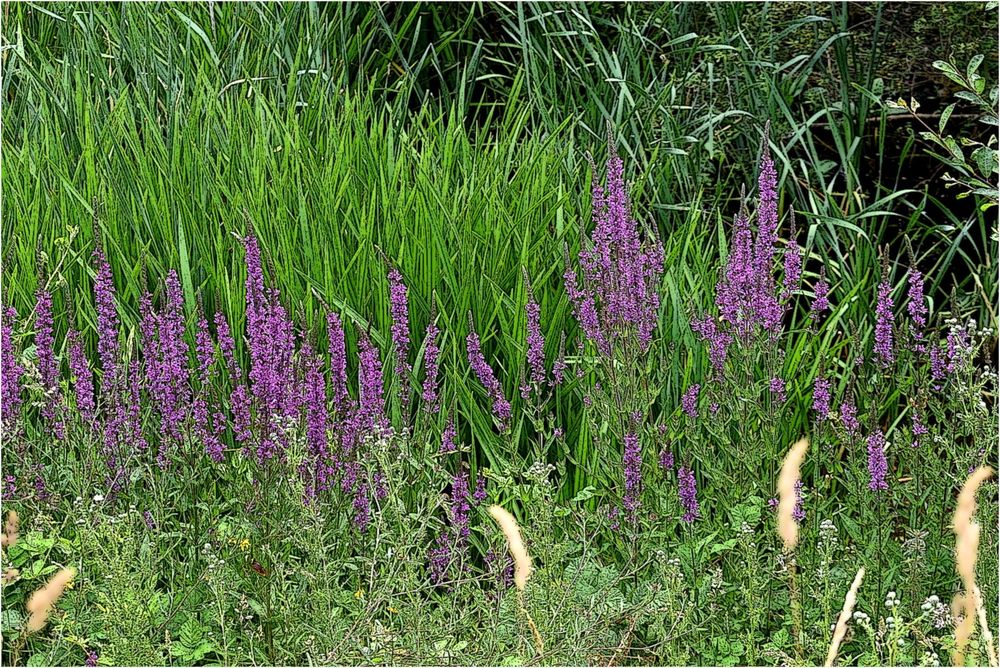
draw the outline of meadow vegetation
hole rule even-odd
[[[879,59],[898,10],[801,4],[521,5],[53,5],[6,6],[3,33],[2,429],[3,443],[3,663],[10,665],[296,665],[313,664],[996,665],[998,575],[997,420],[996,47],[971,37],[926,63],[949,89],[923,107]],[[967,22],[996,22],[995,4],[964,13]]]

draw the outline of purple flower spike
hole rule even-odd
[[[893,303],[891,295],[891,287],[887,279],[883,278],[878,288],[878,298],[876,308],[875,340],[873,350],[877,364],[885,370],[894,362],[893,340]]]
[[[438,339],[440,332],[436,323],[436,302],[432,301],[431,315],[426,332],[426,340],[424,352],[424,363],[425,377],[423,382],[421,398],[423,403],[423,410],[432,414],[436,414],[440,408],[438,400],[438,376],[440,351]]]
[[[474,328],[472,317],[470,312],[469,319],[470,332],[466,340],[468,359],[474,373],[486,390],[492,401],[494,414],[505,430],[508,426],[512,415],[511,405],[505,398],[500,384],[486,360],[482,352],[479,337]]]
[[[816,411],[818,420],[825,420],[829,415],[831,404],[831,396],[830,394],[831,382],[825,378],[817,377],[814,383],[813,404],[812,408]]]
[[[65,428],[60,411],[61,403],[59,384],[59,364],[55,356],[54,341],[54,326],[52,308],[52,295],[41,287],[36,291],[35,330],[35,340],[39,374],[42,387],[45,393],[45,399],[41,409],[41,414],[55,439],[62,440],[65,436]]]
[[[693,470],[685,466],[681,466],[678,471],[678,491],[681,504],[685,512],[682,518],[685,523],[693,523],[700,515],[699,505],[697,499],[697,485]]]
[[[682,410],[690,418],[695,419],[698,417],[697,408],[697,403],[700,390],[700,384],[693,384],[687,389],[682,398]]]
[[[877,429],[867,438],[868,460],[868,469],[870,477],[869,485],[869,489],[873,491],[888,490],[888,485],[886,479],[888,471],[888,465],[885,451],[886,447],[886,441],[884,435],[881,430]]]
[[[391,330],[391,334],[395,355],[395,367],[394,372],[404,387],[408,386],[406,379],[410,369],[408,358],[409,345],[408,290],[398,269],[392,267],[389,272],[388,277],[390,289],[390,311],[393,323]]]
[[[625,435],[624,444],[623,465],[625,489],[622,501],[626,516],[630,522],[634,523],[639,505],[642,485],[641,474],[641,445],[637,434],[631,432]]]

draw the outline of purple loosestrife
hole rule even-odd
[[[830,304],[828,299],[829,287],[825,277],[825,270],[821,269],[820,277],[814,286],[814,297],[810,309],[809,318],[816,321],[822,314],[822,313],[830,308]]]
[[[886,476],[888,472],[888,465],[885,451],[886,447],[886,441],[884,435],[880,429],[876,429],[867,439],[869,483],[869,489],[873,491],[888,490],[888,485],[886,481]]]
[[[947,364],[945,349],[940,346],[936,345],[930,348],[930,371],[932,386],[935,391],[940,391],[943,387],[943,382],[947,379],[948,371],[948,362]]]
[[[694,419],[698,418],[697,405],[700,389],[700,384],[692,384],[685,392],[682,398],[682,410],[689,418]]]
[[[118,380],[118,366],[120,354],[119,331],[119,320],[116,303],[116,292],[111,269],[101,245],[97,244],[93,254],[97,268],[94,290],[97,314],[98,351],[103,373],[101,387],[102,395],[112,396]]]
[[[784,311],[776,296],[776,289],[772,270],[778,226],[777,193],[777,178],[774,164],[768,147],[770,126],[767,124],[761,146],[761,161],[758,176],[757,234],[754,245],[753,262],[754,288],[753,295],[755,318],[766,331],[776,333],[780,330]]]
[[[697,485],[693,470],[685,466],[681,466],[678,471],[678,492],[682,507],[685,511],[682,518],[684,522],[691,523],[698,519],[700,513],[697,498]]]
[[[359,533],[365,533],[369,525],[371,518],[371,513],[369,493],[369,489],[367,483],[360,483],[355,486],[354,493],[353,507],[354,511],[354,523]]]
[[[492,369],[487,362],[481,350],[480,339],[474,328],[474,323],[470,312],[469,317],[470,332],[467,336],[466,343],[468,359],[473,372],[486,390],[492,401],[494,414],[501,424],[504,431],[509,425],[512,413],[511,404],[505,399],[500,383],[495,376]]]
[[[786,400],[786,383],[781,377],[776,376],[771,378],[769,385],[769,390],[774,400],[778,403],[784,403]]]
[[[435,546],[428,551],[429,573],[431,583],[435,586],[441,585],[446,579],[448,569],[452,561],[451,541],[447,531],[442,531],[437,537],[435,541]]]
[[[402,398],[408,385],[407,378],[410,368],[408,361],[409,342],[408,291],[401,273],[393,266],[389,271],[388,278],[390,289],[390,311],[392,320],[391,335],[395,356],[395,367],[394,372],[401,385],[400,393]]]
[[[860,424],[857,418],[857,410],[853,402],[849,400],[846,400],[841,404],[839,412],[841,423],[847,432],[852,435],[856,434],[860,428]]]
[[[438,339],[440,332],[436,323],[436,305],[432,300],[431,316],[427,327],[423,361],[425,376],[422,387],[421,397],[423,410],[428,413],[435,414],[439,411],[438,392],[438,374],[440,350]]]
[[[235,357],[235,343],[227,320],[221,311],[217,311],[214,318],[216,326],[219,348],[225,362],[229,376],[230,392],[230,407],[233,418],[233,431],[235,440],[240,443],[245,444],[249,441],[251,434],[250,395],[243,377],[243,373]],[[220,420],[220,425],[225,423]]]
[[[730,333],[719,328],[716,320],[706,314],[703,318],[694,320],[691,324],[691,329],[709,346],[709,360],[716,372],[723,372],[727,355],[728,347],[732,341]]]
[[[18,362],[13,343],[13,324],[17,317],[15,309],[9,306],[2,309],[2,324],[0,328],[2,336],[0,343],[2,359],[2,377],[0,381],[2,385],[2,406],[0,410],[4,432],[9,434],[19,420],[22,402],[21,391],[21,380],[25,373],[24,367]]]
[[[358,417],[360,421],[359,427],[363,432],[377,427],[383,429],[387,428],[388,424],[385,415],[383,392],[383,372],[378,349],[372,344],[367,334],[362,333],[359,338],[359,366],[358,370],[359,396]]]
[[[826,419],[829,414],[831,406],[831,396],[830,392],[831,384],[829,380],[822,377],[817,377],[814,382],[813,403],[812,408],[817,414],[817,419],[821,421]]]
[[[553,378],[552,383],[554,386],[561,385],[566,377],[568,367],[566,362],[565,353],[566,335],[563,331],[560,340],[559,352],[553,364],[552,373]]]
[[[673,469],[675,461],[672,451],[668,448],[664,448],[659,455],[659,464],[664,473],[664,474]]]
[[[912,434],[913,436],[912,447],[917,448],[920,444],[920,437],[926,435],[929,430],[925,425],[919,412],[914,410],[911,420],[912,420]]]
[[[200,387],[191,408],[196,436],[202,443],[206,453],[214,462],[222,462],[224,449],[217,431],[220,425],[216,422],[216,428],[212,429],[209,403],[211,382],[214,375],[215,357],[215,346],[209,328],[208,320],[200,313],[197,325],[196,340],[196,350],[197,368]]]
[[[756,317],[752,297],[754,293],[753,235],[745,212],[741,210],[736,217],[734,230],[728,258],[721,280],[716,285],[716,302],[723,320],[727,322],[740,339],[747,340],[752,332]]]
[[[68,334],[69,356],[69,363],[76,401],[76,407],[84,421],[89,425],[93,424],[95,407],[93,375],[84,348],[81,334],[76,329],[70,329]]]
[[[659,287],[663,271],[663,246],[656,238],[642,242],[638,227],[630,212],[630,204],[624,181],[624,165],[610,140],[606,187],[602,187],[596,176],[596,166],[592,165],[592,213],[594,229],[578,255],[582,281],[575,270],[567,265],[564,281],[575,315],[586,335],[604,356],[610,356],[613,342],[620,341],[623,346],[634,346],[643,353],[648,349],[657,323],[660,305]]]
[[[803,250],[798,244],[796,238],[796,231],[794,217],[791,222],[789,240],[784,252],[784,262],[783,285],[782,299],[787,300],[791,297],[793,292],[798,289],[801,278],[803,263]]]
[[[876,307],[876,319],[873,351],[876,362],[881,368],[886,369],[894,362],[893,337],[893,303],[891,295],[891,286],[884,274],[883,278],[878,287],[878,295]]]
[[[795,503],[792,514],[793,518],[796,522],[801,523],[805,518],[805,514],[803,502],[803,482],[801,479],[796,481],[794,486],[795,498]]]
[[[468,471],[461,464],[458,471],[453,478],[451,488],[451,495],[449,509],[449,517],[456,536],[456,546],[465,547],[470,534],[470,513],[472,508],[470,502],[470,487]]]
[[[36,291],[35,328],[35,344],[41,385],[45,393],[45,399],[41,409],[41,414],[55,438],[61,441],[65,435],[65,428],[61,413],[61,401],[59,383],[59,364],[55,355],[54,342],[54,325],[52,307],[52,295],[42,287]]]
[[[327,403],[326,381],[323,372],[323,357],[314,353],[308,339],[303,345],[301,354],[305,368],[303,383],[303,404],[305,412],[308,459],[303,464],[303,476],[306,481],[306,503],[311,502],[318,493],[326,491],[331,487],[334,469],[330,457],[327,430],[329,422]]]
[[[539,388],[545,383],[546,377],[544,362],[544,338],[541,331],[540,316],[540,308],[535,299],[526,269],[523,269],[527,300],[525,305],[526,323],[526,337],[527,359],[530,370],[530,382]]]
[[[340,413],[345,413],[349,396],[347,384],[347,359],[345,334],[341,320],[335,312],[327,313],[328,336],[330,357],[330,372],[334,407]]]
[[[626,517],[629,522],[635,523],[640,502],[642,488],[641,469],[642,460],[640,439],[635,432],[630,432],[625,435],[623,452],[624,492],[622,502]]]
[[[908,301],[907,310],[911,320],[914,339],[921,340],[923,337],[923,329],[926,325],[927,321],[928,310],[924,298],[924,279],[922,273],[914,267],[909,270],[908,283]]]
[[[183,436],[182,427],[187,415],[188,406],[191,402],[188,368],[188,345],[184,339],[184,302],[179,279],[175,270],[170,270],[165,281],[165,302],[160,313],[155,315],[155,340],[154,351],[146,351],[146,375],[152,402],[160,417],[161,438],[157,461],[160,467],[164,468],[168,465],[170,448],[179,444]]]
[[[457,451],[456,439],[457,435],[454,418],[453,414],[449,414],[447,425],[442,435],[442,439],[439,451],[441,454],[445,454]]]

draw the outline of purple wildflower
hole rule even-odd
[[[893,343],[893,303],[891,295],[891,287],[887,279],[883,278],[878,287],[878,298],[876,308],[876,320],[873,351],[876,361],[883,369],[888,368],[894,360]]]
[[[848,433],[852,435],[857,433],[860,427],[860,424],[857,418],[857,410],[853,402],[849,400],[846,400],[841,404],[839,412],[841,423]]]
[[[912,426],[912,434],[913,436],[912,447],[918,447],[920,444],[920,439],[919,437],[927,434],[929,430],[923,422],[920,414],[915,409],[911,416]]]
[[[684,522],[691,523],[698,519],[700,513],[697,498],[697,489],[696,480],[692,469],[681,465],[678,471],[678,492],[681,504],[685,512],[682,518]]]
[[[754,290],[753,235],[745,212],[741,210],[737,215],[728,258],[721,280],[716,285],[716,302],[723,320],[728,323],[740,339],[745,340],[749,338],[756,320],[752,297]]]
[[[489,395],[493,404],[493,412],[506,430],[512,414],[510,403],[505,398],[500,384],[482,353],[479,337],[474,328],[470,312],[470,331],[466,340],[468,359],[474,373]]]
[[[84,421],[89,424],[93,424],[95,405],[93,375],[85,352],[81,335],[77,330],[71,328],[68,334],[69,358],[69,363],[76,401],[76,407]]]
[[[19,417],[22,403],[21,390],[21,380],[25,372],[24,367],[18,362],[13,345],[13,324],[17,316],[16,312],[13,307],[5,307],[2,312],[2,340],[0,344],[2,359],[2,377],[0,381],[2,385],[2,405],[0,409],[4,431],[11,430]]]
[[[723,370],[727,354],[727,349],[732,340],[729,333],[719,328],[715,319],[707,315],[702,318],[692,321],[691,325],[692,331],[699,335],[702,341],[708,344],[709,350],[709,359],[714,369],[719,373]]]
[[[830,305],[828,297],[830,289],[825,277],[825,271],[821,270],[819,279],[814,286],[814,298],[810,308],[809,319],[816,320],[826,310],[830,308]]]
[[[200,386],[199,391],[192,404],[191,410],[194,423],[195,433],[204,446],[205,451],[214,462],[222,462],[224,449],[218,434],[218,428],[212,429],[210,425],[210,411],[208,402],[209,394],[209,386],[213,376],[215,357],[215,346],[211,336],[208,322],[204,315],[200,313],[197,325],[196,340],[196,349],[197,367]]]
[[[634,523],[636,519],[636,514],[639,507],[642,483],[641,476],[641,446],[638,435],[632,431],[625,435],[624,441],[623,464],[625,491],[621,502],[628,520]]]
[[[147,378],[153,403],[161,418],[162,436],[157,461],[162,469],[167,465],[169,448],[182,440],[181,426],[187,416],[187,408],[190,402],[190,389],[187,364],[188,346],[184,339],[184,309],[182,292],[176,270],[170,270],[165,281],[165,302],[163,310],[156,317],[156,343],[152,352],[147,351]]]
[[[347,378],[347,360],[345,334],[341,320],[335,312],[327,313],[328,334],[330,357],[330,371],[333,394],[333,403],[336,409],[342,412],[346,408],[348,399]]]
[[[454,416],[449,414],[447,425],[443,433],[439,452],[443,454],[454,452],[457,450],[456,440],[457,434],[455,426]]]
[[[98,244],[93,253],[97,267],[97,272],[94,287],[97,315],[98,351],[103,373],[101,388],[103,394],[110,396],[117,385],[118,377],[118,363],[120,351],[119,336],[119,320],[116,303],[116,292],[111,269],[101,245]]]
[[[156,528],[156,524],[152,514],[149,510],[145,510],[143,514],[143,520],[145,524],[149,530],[153,530]]]
[[[687,416],[693,419],[697,418],[697,403],[700,390],[700,384],[692,384],[685,392],[682,398],[682,410]]]
[[[439,330],[436,323],[436,305],[432,303],[431,317],[426,330],[426,339],[423,362],[425,373],[422,389],[423,408],[427,413],[436,414],[440,408],[438,400],[438,375],[440,348],[438,342]]]
[[[786,300],[790,298],[793,292],[798,289],[803,267],[803,250],[798,244],[795,238],[795,230],[793,222],[789,240],[784,252],[784,266],[782,299]]]
[[[786,400],[786,383],[782,378],[775,376],[771,378],[769,385],[769,390],[774,399],[777,403],[784,403]]]
[[[635,344],[642,353],[648,349],[657,323],[660,305],[659,286],[663,271],[663,248],[658,239],[641,241],[638,227],[630,212],[630,204],[624,180],[623,163],[611,143],[607,169],[607,188],[602,187],[596,175],[596,166],[592,165],[592,217],[595,224],[589,240],[579,252],[579,264],[582,271],[582,288],[576,270],[567,265],[564,281],[575,315],[586,335],[606,357],[610,355],[612,342],[621,341],[624,345]]]
[[[457,536],[457,545],[465,546],[470,534],[470,519],[469,515],[471,511],[469,478],[468,473],[464,466],[460,466],[452,481],[449,514],[451,524]]]
[[[306,501],[310,501],[318,493],[329,489],[332,481],[333,472],[328,445],[327,427],[329,418],[327,407],[326,383],[323,371],[323,357],[314,353],[308,339],[304,344],[301,353],[305,368],[303,382],[303,404],[306,418],[306,441],[308,453],[308,461],[303,463],[303,473],[306,480]]]
[[[541,331],[540,318],[540,308],[535,299],[527,273],[525,268],[524,277],[527,295],[525,310],[527,325],[526,343],[527,349],[527,359],[531,374],[531,382],[537,386],[541,386],[545,381],[544,352],[544,338]]]
[[[796,481],[794,486],[795,498],[795,504],[793,508],[793,519],[800,524],[805,518],[805,513],[803,505],[803,482],[801,479]]]
[[[65,435],[65,427],[60,413],[59,364],[56,359],[54,347],[54,328],[51,293],[40,287],[36,292],[35,344],[41,385],[45,393],[45,399],[41,409],[41,414],[55,438],[61,441]]]
[[[436,537],[435,546],[430,549],[428,553],[429,571],[431,583],[435,586],[439,586],[445,581],[448,569],[452,561],[451,541],[447,531],[443,531]]]
[[[477,480],[475,489],[472,496],[475,503],[477,504],[481,504],[486,501],[487,495],[484,477],[480,476]]]
[[[830,394],[831,382],[823,377],[817,377],[814,382],[813,403],[812,407],[817,413],[818,420],[825,420],[829,415],[831,404],[831,396]]]
[[[382,367],[378,349],[371,342],[367,334],[362,333],[359,339],[359,366],[358,370],[359,396],[358,414],[361,420],[361,429],[370,429],[374,427],[386,428],[388,424],[384,413],[383,382]]]
[[[666,473],[673,469],[675,461],[672,451],[668,448],[664,448],[659,455],[659,464],[664,473]]]
[[[923,338],[923,330],[927,321],[928,310],[924,298],[924,279],[922,273],[915,268],[911,268],[909,272],[908,281],[908,297],[909,301],[907,307],[908,313],[912,321],[914,338],[919,340]]]
[[[97,652],[93,650],[87,650],[87,653],[85,661],[85,666],[88,668],[95,668],[98,664],[99,656]]]
[[[565,357],[565,348],[566,336],[564,331],[561,335],[559,350],[552,369],[553,385],[560,385],[566,377],[566,373],[568,368]]]
[[[933,389],[939,391],[943,386],[943,382],[947,377],[948,366],[944,349],[940,346],[933,346],[930,350],[930,370],[932,385]]]
[[[408,290],[398,269],[393,267],[389,271],[388,278],[390,289],[390,312],[393,323],[391,329],[391,334],[396,362],[394,372],[400,380],[402,393],[408,385],[405,379],[410,370],[408,360],[409,340],[408,297]]]
[[[360,533],[365,533],[371,520],[371,516],[369,492],[367,484],[359,484],[355,486],[353,505],[354,513],[354,522],[356,527]]]
[[[886,480],[886,476],[888,472],[888,465],[885,452],[886,442],[884,435],[880,429],[876,429],[867,439],[868,459],[868,469],[870,477],[869,485],[869,489],[873,491],[885,490],[889,488]]]

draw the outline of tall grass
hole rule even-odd
[[[850,41],[845,17],[835,13],[831,35],[780,65],[777,46],[793,30],[826,30],[829,19],[811,15],[780,20],[749,6],[635,5],[613,13],[589,5],[307,5],[133,6],[19,5],[10,7],[4,35],[4,295],[23,315],[32,309],[36,252],[66,260],[66,285],[56,307],[90,303],[92,241],[98,230],[109,247],[127,327],[135,327],[144,263],[151,278],[179,267],[189,320],[199,300],[242,321],[244,275],[236,236],[255,228],[292,312],[314,331],[322,331],[324,307],[340,310],[383,345],[390,326],[381,251],[399,266],[411,291],[414,340],[426,327],[432,293],[436,292],[445,342],[443,367],[463,432],[488,466],[518,465],[527,448],[511,449],[494,436],[485,402],[469,387],[461,342],[473,311],[487,352],[511,384],[524,362],[522,266],[533,279],[551,358],[569,309],[561,285],[563,244],[575,252],[588,216],[585,151],[603,157],[606,124],[612,124],[630,172],[637,209],[665,241],[666,265],[660,335],[675,343],[662,366],[661,401],[669,408],[705,367],[704,359],[685,367],[683,348],[694,346],[688,315],[709,303],[716,259],[723,250],[765,117],[779,125],[772,139],[787,202],[799,212],[800,240],[813,255],[807,274],[822,261],[833,274],[836,312],[819,338],[807,334],[803,299],[788,330],[786,365],[800,380],[791,397],[802,406],[820,363],[850,364],[852,352],[834,337],[834,327],[852,321],[862,342],[870,335],[869,295],[878,279],[876,246],[914,232],[921,261],[940,267],[961,259],[984,296],[996,297],[989,257],[961,244],[962,237],[989,234],[985,217],[928,225],[927,198],[906,190],[862,193],[869,99],[845,87],[841,98],[812,113],[797,102],[815,68],[829,62],[844,75],[864,56]],[[567,420],[572,494],[605,476],[589,463],[591,443],[585,420]],[[560,413],[580,416],[582,408],[568,390],[557,398]],[[787,426],[789,439],[807,424],[801,410]],[[78,308],[79,327],[92,331],[91,308]],[[901,265],[893,270],[897,285],[905,279]],[[820,144],[819,131],[830,134],[830,147]],[[751,35],[750,26],[775,25]]]

